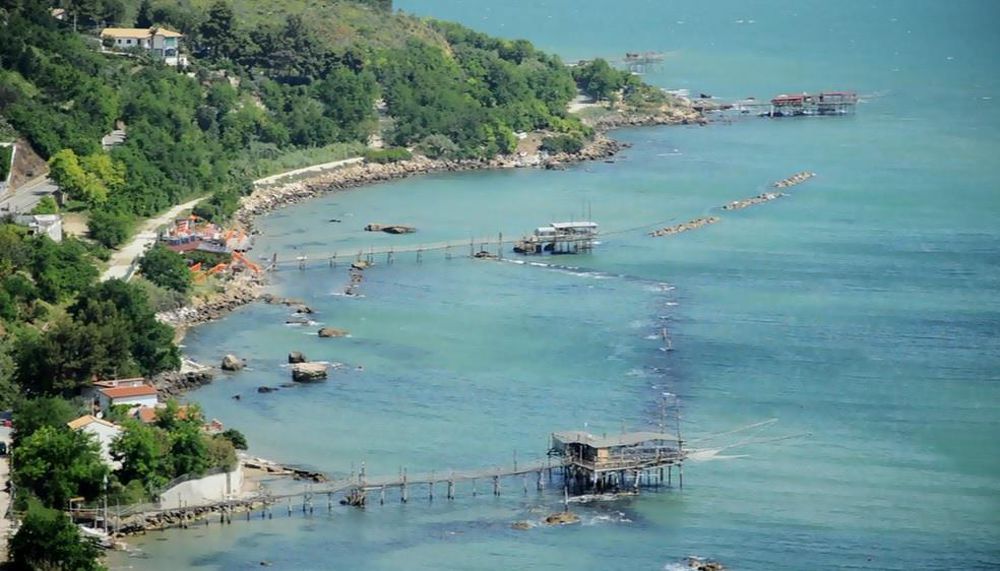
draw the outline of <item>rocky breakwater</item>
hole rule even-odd
[[[699,228],[703,226],[719,222],[721,219],[712,215],[711,217],[705,217],[697,218],[685,223],[659,229],[649,233],[650,237],[659,237],[672,235]]]
[[[802,171],[772,184],[776,188],[786,188],[800,184],[816,176],[816,173],[807,171]]]
[[[198,324],[217,320],[239,307],[255,301],[260,295],[263,284],[263,277],[256,274],[243,274],[223,283],[222,291],[205,298],[197,298],[189,305],[175,310],[158,313],[156,317],[160,321],[172,326],[181,333],[188,327]]]

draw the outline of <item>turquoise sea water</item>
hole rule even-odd
[[[592,433],[656,425],[661,393],[680,394],[684,432],[691,439],[776,417],[761,435],[800,437],[727,450],[734,458],[688,464],[684,491],[661,491],[625,501],[578,508],[583,526],[515,531],[508,524],[558,509],[559,493],[523,494],[517,481],[498,499],[460,487],[457,501],[395,501],[362,511],[321,506],[312,518],[294,517],[151,535],[137,543],[149,558],[116,560],[116,566],[146,569],[241,569],[269,560],[275,569],[664,569],[690,554],[723,560],[732,569],[1000,569],[1000,180],[995,161],[999,142],[997,5],[991,2],[759,3],[574,2],[569,0],[495,3],[413,0],[396,4],[407,11],[456,20],[497,35],[525,37],[570,59],[653,49],[670,53],[664,66],[646,77],[658,85],[733,98],[822,89],[856,89],[866,100],[851,118],[770,120],[749,118],[722,125],[621,130],[615,136],[633,144],[615,163],[582,164],[565,171],[486,172],[428,176],[322,198],[261,218],[257,255],[350,250],[374,243],[427,243],[502,232],[511,238],[550,220],[579,216],[587,207],[609,234],[593,254],[543,259],[566,267],[542,267],[426,255],[420,265],[409,255],[367,271],[360,298],[342,297],[348,271],[319,265],[275,274],[273,291],[307,300],[320,322],[350,330],[353,337],[326,341],[286,324],[287,308],[256,304],[188,334],[186,351],[197,360],[215,361],[228,351],[249,359],[250,369],[191,394],[212,415],[245,432],[259,455],[346,475],[364,461],[370,473],[457,469],[531,459],[543,452],[549,431],[586,426]],[[290,350],[351,365],[324,383],[258,395],[255,387],[286,382],[285,355]],[[730,214],[717,207],[762,192],[769,183],[803,169],[819,174],[778,201]],[[718,214],[723,222],[678,236],[653,240],[634,228],[656,222],[666,225]],[[367,222],[413,223],[421,232],[402,238],[360,232]],[[663,326],[671,332],[674,351],[662,353],[657,335]]]

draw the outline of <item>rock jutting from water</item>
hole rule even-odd
[[[345,330],[331,327],[322,327],[317,333],[319,337],[324,338],[335,338],[348,336],[349,332]]]
[[[561,512],[556,512],[549,515],[544,518],[543,521],[546,525],[565,525],[577,523],[580,521],[580,517],[574,513],[569,511],[565,511]]]
[[[365,226],[363,230],[370,232],[382,232],[392,234],[403,234],[414,233],[418,230],[415,227],[403,225],[384,225],[376,223],[370,223]]]
[[[323,380],[327,378],[328,369],[328,365],[324,363],[300,363],[292,365],[292,378],[294,382],[305,383]]]
[[[245,363],[243,360],[232,354],[228,354],[223,357],[220,368],[225,371],[235,372],[241,370],[245,367]]]

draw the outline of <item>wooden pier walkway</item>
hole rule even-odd
[[[429,498],[433,500],[435,485],[446,485],[445,497],[449,499],[455,498],[455,485],[461,482],[476,482],[480,480],[488,482],[493,495],[499,496],[503,488],[502,479],[524,475],[523,487],[526,492],[528,488],[528,475],[534,475],[533,487],[541,491],[545,486],[545,479],[551,480],[552,470],[563,467],[565,463],[561,457],[553,457],[509,465],[467,470],[455,470],[437,471],[409,474],[405,469],[396,475],[368,476],[363,470],[356,475],[348,478],[312,485],[306,489],[289,493],[269,495],[265,498],[267,502],[278,503],[301,497],[306,501],[316,497],[376,491],[380,492],[379,503],[385,503],[387,490],[398,489],[400,501],[405,502],[409,499],[411,490],[415,487],[425,490]],[[472,494],[477,495],[478,491],[474,485]]]
[[[412,253],[417,254],[417,261],[421,261],[421,254],[431,252],[444,252],[446,258],[456,255],[461,255],[468,250],[468,257],[473,257],[480,252],[485,252],[498,257],[503,257],[504,244],[513,245],[514,241],[505,241],[501,233],[499,236],[427,243],[423,244],[397,244],[361,247],[349,247],[331,252],[294,253],[292,257],[284,258],[275,254],[264,264],[270,269],[276,269],[286,266],[296,266],[302,269],[308,264],[324,263],[334,266],[339,263],[348,263],[359,261],[375,262],[377,257],[385,256],[385,262],[391,264],[397,254]]]

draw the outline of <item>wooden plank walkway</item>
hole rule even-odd
[[[536,460],[505,467],[500,466],[467,470],[456,470],[436,471],[412,474],[404,472],[397,475],[369,476],[362,474],[347,478],[314,485],[304,490],[294,492],[267,496],[267,500],[276,502],[306,496],[321,496],[348,493],[355,490],[370,491],[397,488],[401,489],[416,486],[430,487],[437,484],[453,485],[460,482],[469,482],[479,480],[489,481],[494,488],[494,494],[498,489],[500,479],[533,474],[540,475],[547,470],[559,468],[564,465],[564,459],[556,457]]]

